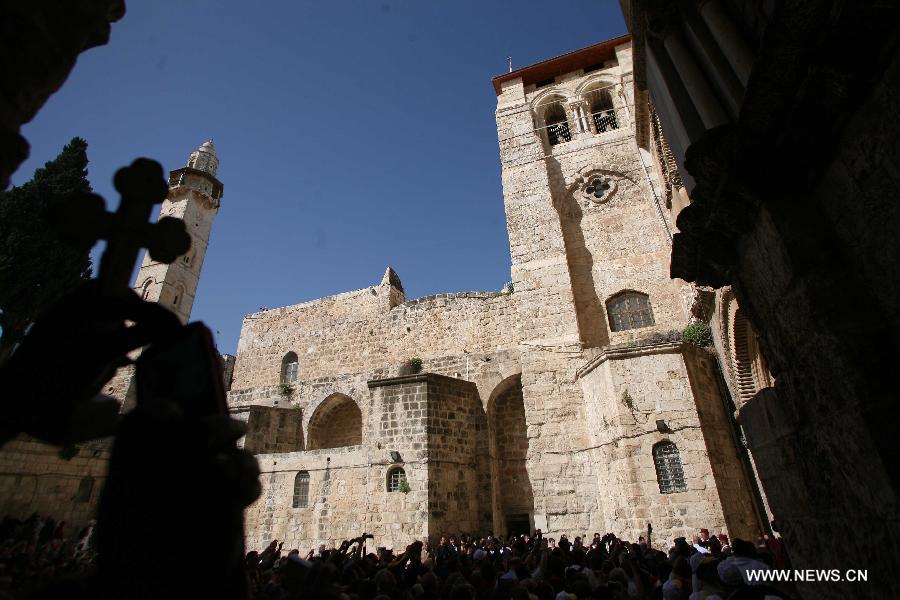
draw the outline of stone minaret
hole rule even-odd
[[[191,237],[191,249],[171,264],[164,264],[153,261],[146,253],[136,279],[134,289],[145,300],[158,302],[178,315],[184,324],[189,320],[210,235],[213,221],[218,211],[224,186],[216,177],[219,162],[212,140],[206,142],[190,155],[187,166],[170,172],[169,193],[160,210],[160,216],[172,216],[183,220]]]

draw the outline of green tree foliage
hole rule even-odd
[[[74,194],[89,193],[91,188],[87,178],[87,142],[80,138],[73,138],[56,158],[36,171],[31,181],[7,191],[0,191],[0,328],[0,362],[6,359],[38,314],[59,297],[91,276],[91,263],[88,251],[76,248],[60,240],[50,220],[52,209]]]

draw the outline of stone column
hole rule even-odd
[[[745,90],[744,86],[735,73],[718,42],[712,35],[704,21],[696,13],[692,12],[685,17],[685,31],[687,39],[693,50],[698,62],[709,79],[711,85],[715,87],[731,119],[736,120],[741,105]]]
[[[569,107],[574,117],[575,125],[575,132],[580,133],[591,133],[588,121],[585,101],[581,99],[569,103]]]
[[[727,13],[723,9],[719,0],[708,0],[701,3],[699,8],[700,14],[741,83],[746,88],[755,59],[754,54],[735,27]]]
[[[677,162],[689,191],[693,186],[693,180],[683,168],[683,158],[687,149],[704,131],[703,124],[667,54],[660,44],[648,44],[646,51],[648,87],[651,93],[651,97]]]
[[[698,113],[706,130],[727,123],[728,119],[719,102],[696,63],[689,48],[685,43],[683,35],[677,31],[672,31],[663,39],[663,44]]]

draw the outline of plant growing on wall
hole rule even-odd
[[[418,357],[413,357],[409,359],[408,363],[413,371],[417,373],[417,372],[421,371],[423,363],[422,359]]]
[[[404,478],[400,480],[398,486],[397,491],[407,494],[411,491],[408,481]]]
[[[682,331],[682,340],[687,343],[700,347],[709,347],[712,343],[712,336],[710,327],[702,321],[698,321],[690,324]]]
[[[293,393],[293,388],[290,384],[284,383],[280,383],[278,389],[280,396],[289,396]]]

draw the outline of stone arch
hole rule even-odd
[[[583,96],[584,94],[596,89],[607,89],[614,90],[618,82],[617,78],[608,74],[599,74],[588,78],[581,82],[577,87],[575,93],[579,96]]]
[[[600,77],[588,81],[579,88],[579,95],[587,114],[587,125],[592,133],[602,133],[620,128],[617,114],[615,101],[617,88],[615,83]]]
[[[552,146],[571,140],[574,129],[574,119],[567,102],[567,97],[558,90],[551,90],[537,97],[532,103],[533,116],[535,121],[535,128],[540,132],[540,136],[545,143]]]
[[[525,406],[520,372],[501,381],[490,395],[487,409],[490,449],[493,527],[494,531],[506,534],[523,532],[534,527],[534,493],[527,467],[529,444]]]
[[[532,99],[531,104],[532,111],[537,115],[543,107],[556,102],[565,103],[568,98],[568,93],[562,89],[553,87],[545,90],[539,93]]]
[[[321,402],[311,416],[308,427],[307,444],[307,450],[335,448],[358,445],[362,443],[362,413],[357,403],[351,397],[338,393],[334,393]]]

